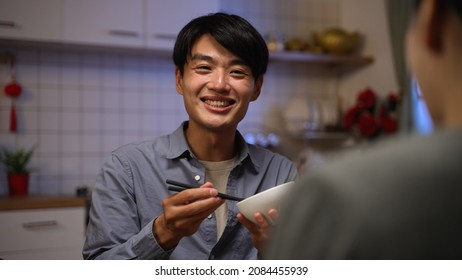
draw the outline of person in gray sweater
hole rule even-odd
[[[286,207],[281,210],[278,224],[268,248],[268,257],[272,259],[462,259],[462,202],[462,109],[462,0],[421,0],[415,1],[415,12],[406,36],[406,55],[411,70],[418,82],[436,128],[430,136],[404,136],[388,140],[366,150],[358,150],[351,152],[315,171],[302,175],[294,188]]]

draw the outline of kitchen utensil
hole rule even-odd
[[[174,186],[168,186],[168,189],[173,191],[177,191],[180,192],[186,189],[188,189],[199,188],[184,183],[168,179],[167,178],[166,183]],[[218,197],[225,199],[237,201],[239,201],[243,200],[243,198],[237,197],[230,195],[222,193],[218,193]]]
[[[295,182],[291,181],[274,187],[259,193],[258,193],[239,202],[236,205],[241,213],[248,219],[256,223],[254,218],[254,214],[258,212],[262,214],[270,223],[275,223],[268,214],[268,211],[272,209],[279,209],[286,198],[288,192]]]

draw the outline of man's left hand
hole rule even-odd
[[[254,219],[256,220],[257,224],[254,223],[250,220],[245,217],[242,213],[238,213],[237,217],[240,223],[242,223],[250,232],[252,236],[252,242],[257,249],[260,253],[264,254],[264,250],[266,245],[266,243],[270,236],[273,227],[278,218],[278,211],[275,209],[270,209],[268,212],[268,216],[271,217],[272,221],[268,221],[261,213],[254,213]]]

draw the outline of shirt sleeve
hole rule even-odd
[[[172,251],[166,251],[158,245],[152,231],[153,222],[156,217],[146,224],[141,226],[137,213],[137,207],[133,191],[133,181],[131,169],[129,162],[119,155],[113,153],[103,166],[101,173],[96,181],[94,189],[92,193],[92,203],[90,213],[90,218],[87,230],[87,236],[83,250],[83,257],[86,259],[168,259]]]

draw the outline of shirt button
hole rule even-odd
[[[201,178],[201,176],[199,175],[197,175],[193,178],[197,181],[199,181]]]
[[[207,218],[210,219],[212,218],[212,214],[210,214],[210,216],[209,214]]]

